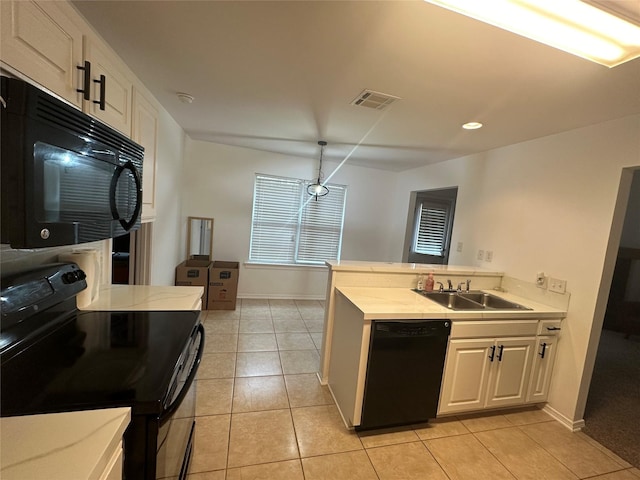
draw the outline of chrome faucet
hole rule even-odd
[[[449,279],[447,280],[448,286],[448,291],[453,291],[453,285],[451,280]]]
[[[439,285],[439,291],[441,294],[444,290],[444,286],[443,283],[438,281],[439,282],[435,282]]]
[[[471,281],[472,280],[468,279],[466,281],[466,292],[468,293],[470,289],[470,285]]]

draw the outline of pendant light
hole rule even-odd
[[[322,168],[323,152],[324,148],[327,144],[327,142],[322,140],[317,142],[321,147],[318,173],[318,177],[316,183],[312,183],[307,186],[307,193],[312,196],[315,196],[315,200],[317,201],[318,197],[327,195],[329,193],[329,189],[321,183],[323,177]]]

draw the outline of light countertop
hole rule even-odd
[[[204,289],[200,286],[153,286],[131,285],[108,285],[100,288],[97,299],[82,310],[130,311],[135,310],[201,310],[201,299]]]
[[[521,319],[562,318],[566,316],[566,311],[507,293],[487,290],[487,292],[530,308],[533,310],[501,310],[497,309],[485,310],[459,311],[451,310],[436,303],[407,288],[342,287],[336,287],[337,291],[344,296],[363,313],[365,320],[400,319],[452,319],[467,320],[476,319],[480,320],[493,319]]]
[[[19,480],[58,479],[62,480],[85,479],[98,479],[106,468],[114,452],[119,449],[123,434],[130,421],[130,408],[115,408],[110,409],[0,418],[1,439],[0,458],[0,477],[4,480]]]
[[[476,275],[501,277],[504,273],[481,268],[482,267],[448,265],[409,263],[385,262],[355,261],[325,261],[332,271],[357,272],[392,273],[402,273],[425,274],[432,272],[436,274],[463,275],[472,277]]]

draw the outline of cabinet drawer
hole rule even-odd
[[[540,320],[537,335],[551,335],[558,336],[561,330],[561,325],[562,319],[553,319],[551,320]]]
[[[538,327],[538,320],[492,320],[488,321],[452,321],[451,338],[472,338],[514,336],[527,336],[536,334]]]

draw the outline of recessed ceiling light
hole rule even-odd
[[[609,67],[613,67],[634,59],[640,57],[640,26],[579,0],[493,0],[489,2],[480,2],[476,0],[424,0],[429,2],[570,53]]]
[[[462,128],[468,130],[472,130],[481,128],[483,125],[482,123],[478,122],[469,122],[462,125]]]

